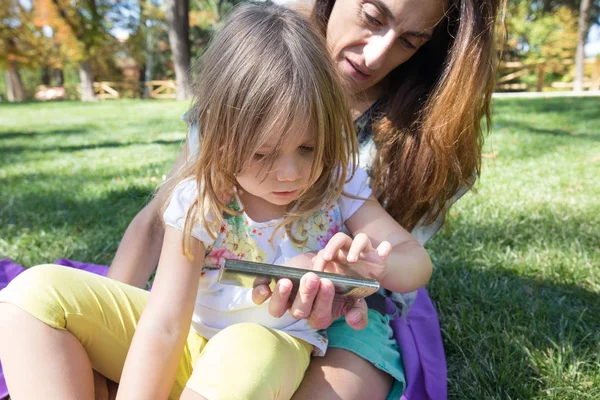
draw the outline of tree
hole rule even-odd
[[[93,85],[94,77],[93,60],[96,55],[102,53],[108,48],[112,47],[115,39],[111,34],[111,29],[119,27],[129,28],[131,21],[131,11],[134,7],[134,0],[88,0],[74,2],[70,0],[35,0],[35,4],[41,11],[43,23],[54,30],[64,52],[70,60],[78,64],[81,84],[81,99],[86,102],[95,100]]]
[[[176,81],[176,99],[181,100],[191,98],[192,94],[190,71],[190,52],[189,29],[189,0],[167,0],[166,5],[166,17],[168,25],[168,32],[170,45],[175,69]]]
[[[158,47],[168,42],[168,35],[165,15],[162,2],[161,0],[139,0],[139,22],[136,28],[131,34],[125,44],[127,54],[134,59],[139,67],[141,81],[146,82],[151,81],[156,74],[160,75],[163,69],[167,67],[167,63],[164,61],[165,57],[171,58],[169,52],[159,52]],[[143,97],[148,99],[150,92],[149,87],[144,85]]]
[[[575,77],[573,89],[574,91],[579,92],[584,90],[584,67],[585,59],[584,48],[588,32],[588,26],[589,14],[591,6],[591,0],[581,0],[579,12],[579,24],[577,46],[575,61]]]
[[[17,59],[15,55],[16,51],[15,48],[16,48],[14,40],[9,38],[4,38],[4,47],[7,52],[7,58],[6,62],[7,66],[7,70],[4,74],[7,91],[7,99],[12,102],[17,101],[22,101],[26,99],[27,95],[20,76],[17,64]]]
[[[35,24],[35,16],[30,3],[25,3],[18,0],[10,0],[6,7],[0,7],[0,68],[4,70],[9,101],[23,101],[29,96],[21,78],[20,70],[32,70],[40,67],[46,59],[51,59],[48,52],[51,47],[51,42]]]

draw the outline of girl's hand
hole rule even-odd
[[[313,259],[313,270],[329,272],[352,276],[353,275],[376,280],[381,281],[385,275],[387,267],[387,258],[393,248],[388,241],[382,241],[375,249],[370,239],[365,233],[358,233],[353,239],[345,233],[339,232],[330,239],[327,244]]]

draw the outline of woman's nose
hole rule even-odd
[[[363,53],[366,67],[371,70],[376,70],[381,67],[384,62],[389,55],[394,43],[396,39],[392,30],[383,35],[373,35],[363,49]]]

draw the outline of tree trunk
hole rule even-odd
[[[575,77],[573,89],[576,92],[580,92],[584,90],[584,68],[585,60],[584,45],[585,45],[588,33],[588,26],[589,12],[591,4],[591,0],[581,0],[579,15],[579,25],[577,46],[575,64]]]
[[[51,86],[50,81],[50,71],[49,67],[43,67],[42,69],[42,73],[41,80],[43,85],[47,86]]]
[[[144,75],[144,82],[147,83],[152,80],[153,56],[153,34],[152,27],[146,27],[146,47],[145,51],[146,55],[146,59]],[[144,99],[150,98],[150,88],[148,85],[144,85],[144,91],[143,95]]]
[[[175,68],[176,82],[176,97],[178,100],[189,99],[192,95],[190,73],[190,53],[189,30],[189,0],[167,0],[166,5],[166,16],[168,24],[168,33],[172,56]]]
[[[91,65],[90,61],[86,60],[79,63],[80,68],[79,71],[81,86],[81,101],[97,101],[95,94],[93,86],[93,77]]]
[[[54,80],[54,86],[62,87],[64,84],[64,79],[63,70],[61,69],[56,69],[52,71],[52,76]]]
[[[22,83],[18,69],[14,60],[9,60],[8,65],[8,71],[5,72],[5,80],[7,91],[7,95],[8,101],[13,102],[23,101],[27,99],[27,94],[25,89]]]

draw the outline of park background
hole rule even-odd
[[[428,289],[438,309],[448,366],[449,397],[459,399],[600,399],[600,118],[600,2],[596,0],[508,0],[503,30],[504,42],[493,109],[493,126],[486,138],[482,175],[474,189],[453,207],[442,231],[427,246],[436,268]],[[66,258],[109,265],[125,228],[163,180],[185,139],[186,126],[180,118],[191,104],[188,71],[234,2],[227,0],[119,0],[4,0],[0,9],[0,185],[0,258],[7,257],[27,267]]]

